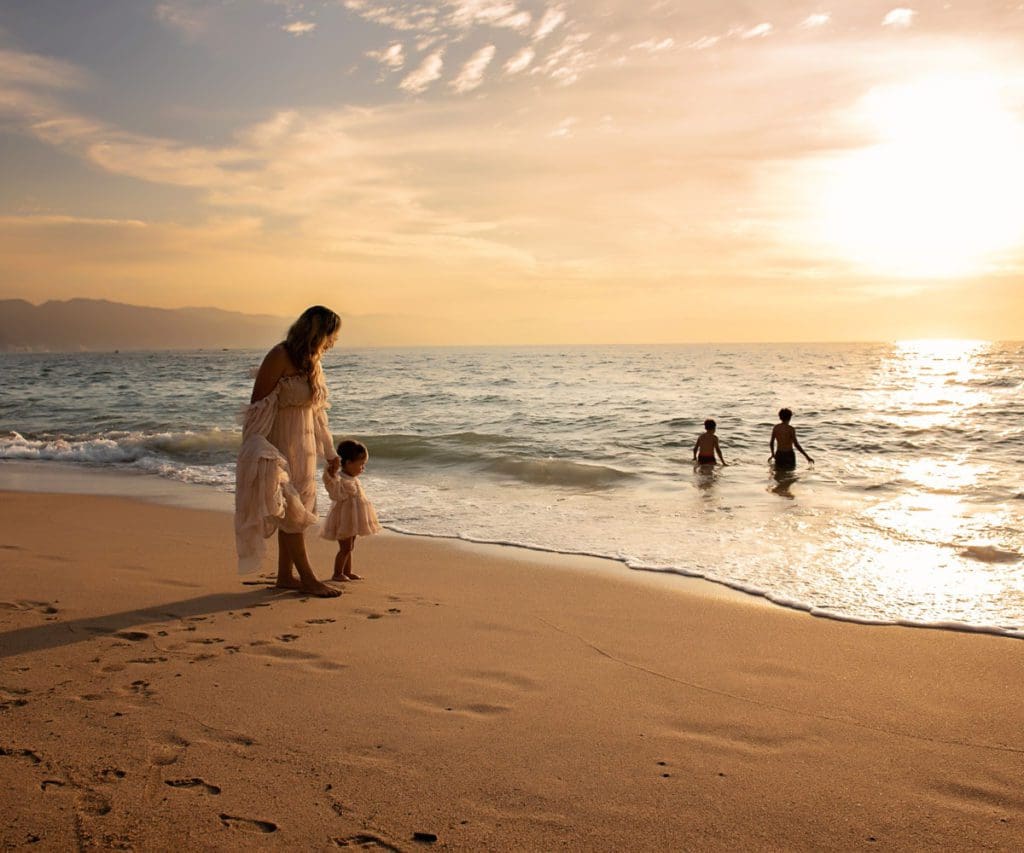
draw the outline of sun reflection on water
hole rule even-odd
[[[860,552],[857,564],[847,567],[857,575],[872,574],[875,591],[896,604],[927,615],[930,602],[957,599],[970,609],[970,603],[993,593],[992,580],[986,573],[976,571],[965,555],[973,548],[995,546],[973,515],[972,495],[993,467],[975,456],[978,422],[977,411],[992,402],[992,391],[976,380],[985,376],[984,358],[991,345],[983,340],[909,340],[895,344],[878,366],[872,389],[865,392],[865,410],[873,413],[873,425],[904,436],[900,452],[886,453],[883,437],[877,452],[866,458],[862,472],[881,481],[876,502],[862,510],[862,520],[851,533],[850,553]],[[888,492],[885,483],[898,484],[895,495]]]

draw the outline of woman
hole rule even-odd
[[[321,305],[308,308],[289,329],[286,339],[268,352],[257,373],[249,407],[245,408],[242,445],[236,471],[236,506],[235,525],[240,573],[258,570],[266,549],[264,540],[277,531],[279,551],[277,581],[278,588],[297,589],[321,597],[336,597],[340,591],[317,580],[306,553],[303,531],[318,520],[316,512],[316,479],[317,455],[326,459],[328,471],[335,474],[340,466],[327,421],[327,391],[321,364],[322,354],[335,344],[342,322],[337,314]]]

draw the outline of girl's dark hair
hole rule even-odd
[[[704,426],[706,430],[711,431],[716,429],[716,421],[712,419],[708,419],[704,421]]]
[[[788,408],[781,408],[778,414],[781,421],[787,423],[791,420],[793,412]]]
[[[365,445],[355,440],[347,439],[340,442],[337,447],[337,451],[342,463],[353,461],[368,456],[368,450]]]

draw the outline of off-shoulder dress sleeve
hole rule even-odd
[[[302,528],[317,523],[317,516],[308,510],[290,480],[287,460],[268,440],[277,410],[279,388],[275,388],[269,395],[245,408],[242,414],[243,422],[242,444],[236,468],[235,515],[234,521],[239,574],[249,573],[259,569],[266,551],[265,539],[273,534],[282,521]]]

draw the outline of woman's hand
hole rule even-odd
[[[332,476],[336,476],[341,466],[341,462],[340,457],[335,457],[328,460],[326,469],[328,474]]]

